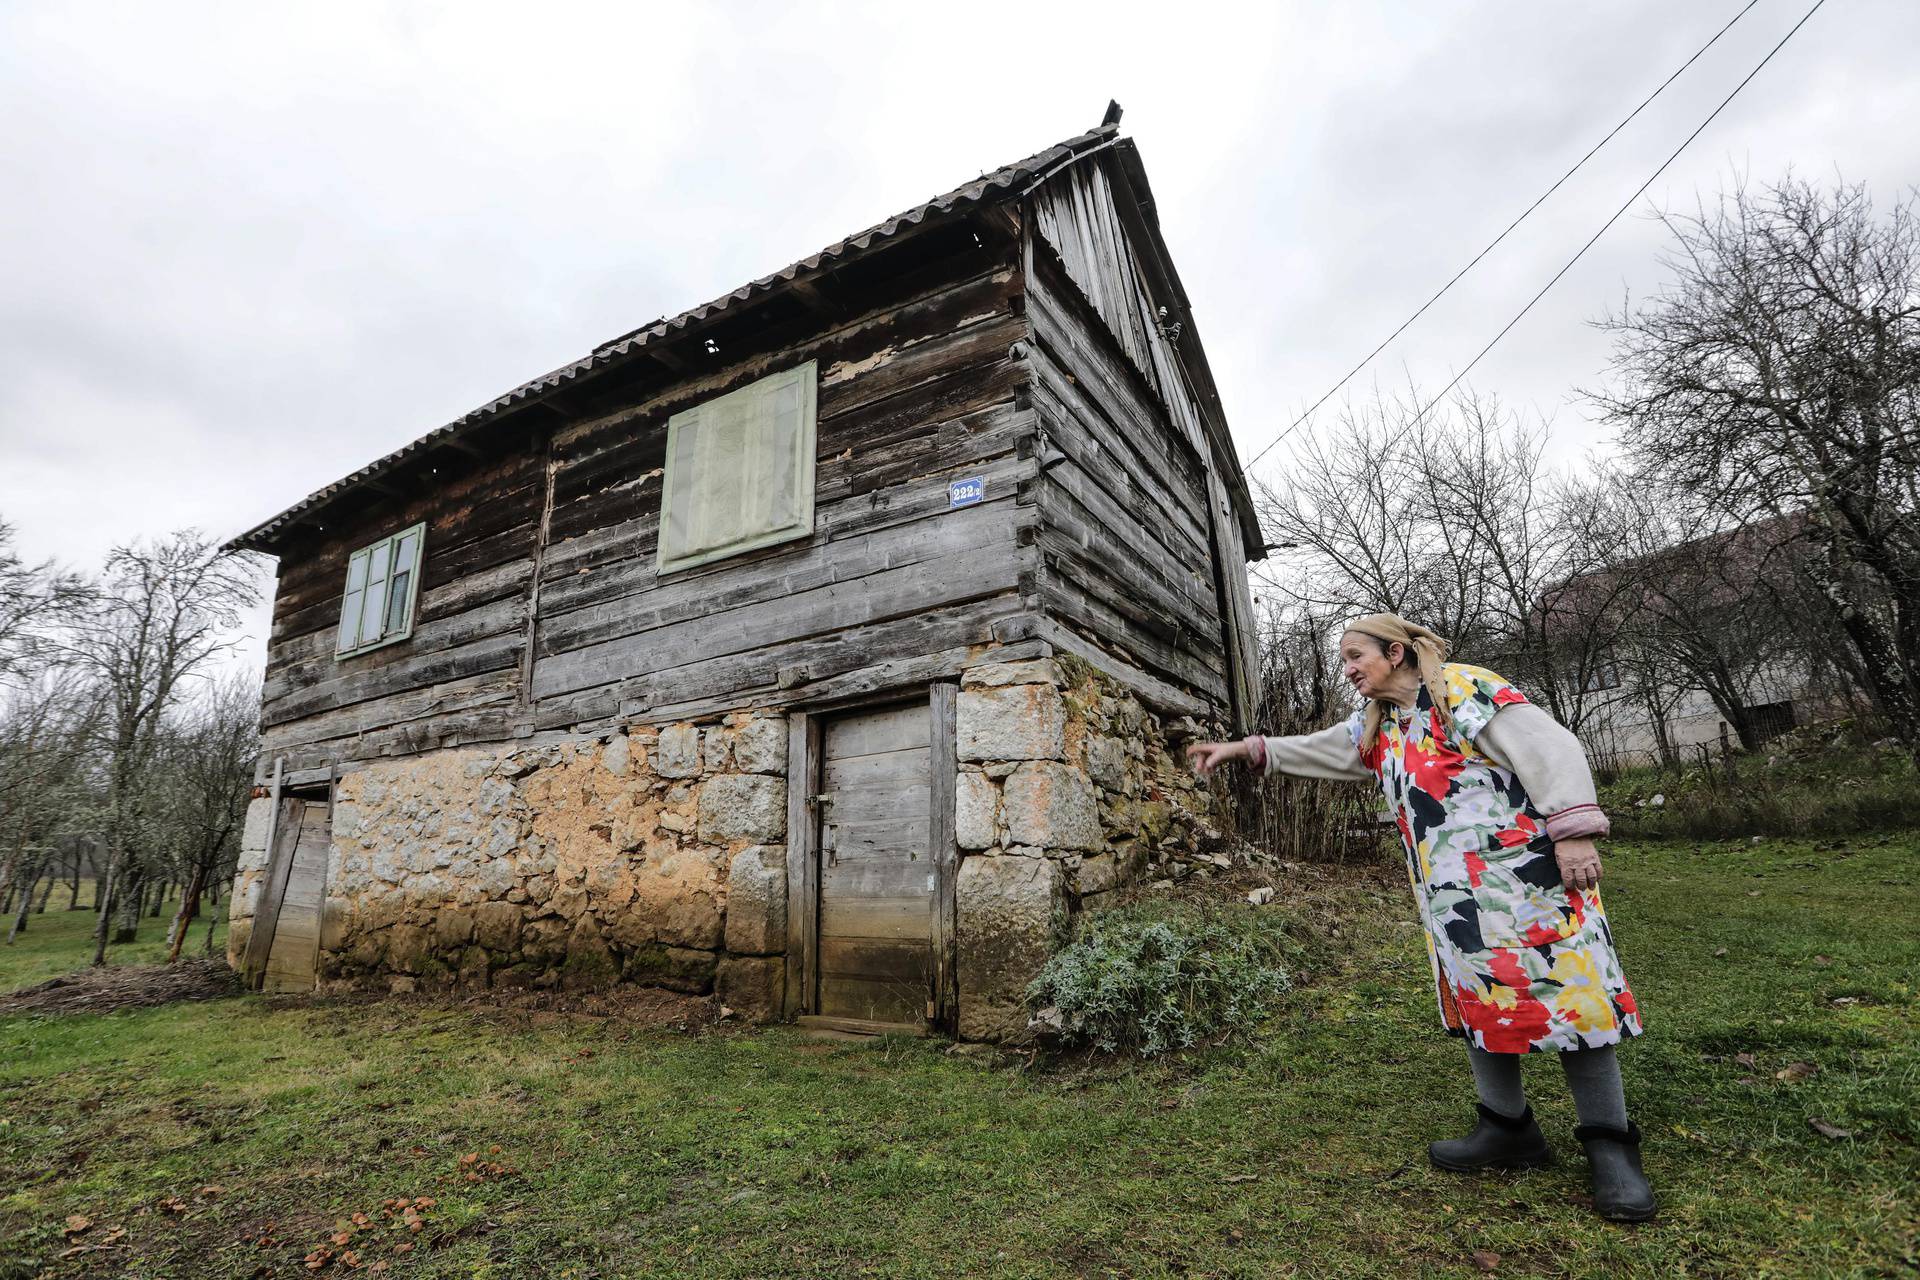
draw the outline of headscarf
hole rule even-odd
[[[1452,716],[1446,695],[1444,664],[1449,647],[1445,639],[1429,629],[1390,613],[1378,613],[1358,618],[1347,625],[1345,631],[1359,632],[1381,641],[1383,649],[1391,643],[1401,643],[1414,657],[1418,675],[1428,692],[1433,706],[1446,724],[1451,725]],[[1366,708],[1360,745],[1363,754],[1374,746],[1387,703],[1379,699],[1370,699]]]

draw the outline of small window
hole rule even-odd
[[[354,552],[349,561],[336,650],[337,657],[355,654],[407,638],[412,632],[425,527],[423,522]]]
[[[675,414],[670,418],[656,569],[663,573],[707,563],[748,550],[808,536],[812,533],[815,477],[816,364],[808,362]]]

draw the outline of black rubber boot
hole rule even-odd
[[[1574,1130],[1574,1136],[1583,1147],[1590,1162],[1595,1212],[1612,1221],[1634,1222],[1652,1218],[1658,1209],[1655,1196],[1643,1169],[1639,1150],[1641,1138],[1637,1125],[1630,1122],[1625,1130],[1599,1125],[1581,1125]]]
[[[1457,1172],[1470,1172],[1488,1169],[1523,1169],[1541,1166],[1551,1161],[1551,1152],[1530,1108],[1517,1117],[1507,1117],[1481,1104],[1476,1104],[1480,1120],[1466,1138],[1430,1143],[1429,1148],[1430,1161],[1439,1169]]]

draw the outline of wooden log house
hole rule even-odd
[[[1067,912],[1154,866],[1169,845],[1207,839],[1209,798],[1176,757],[1181,733],[1244,731],[1257,694],[1247,564],[1262,542],[1184,289],[1168,255],[1138,150],[1110,123],[975,180],[707,304],[627,333],[312,494],[228,544],[279,558],[263,705],[261,775],[233,905],[232,961],[259,982],[591,986],[624,979],[708,991],[754,1017],[805,1016],[840,1026],[937,1026],[980,1037],[1018,1034],[1021,990]]]

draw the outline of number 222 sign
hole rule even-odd
[[[980,477],[973,477],[950,482],[949,489],[950,510],[982,502],[984,495],[984,479]]]

